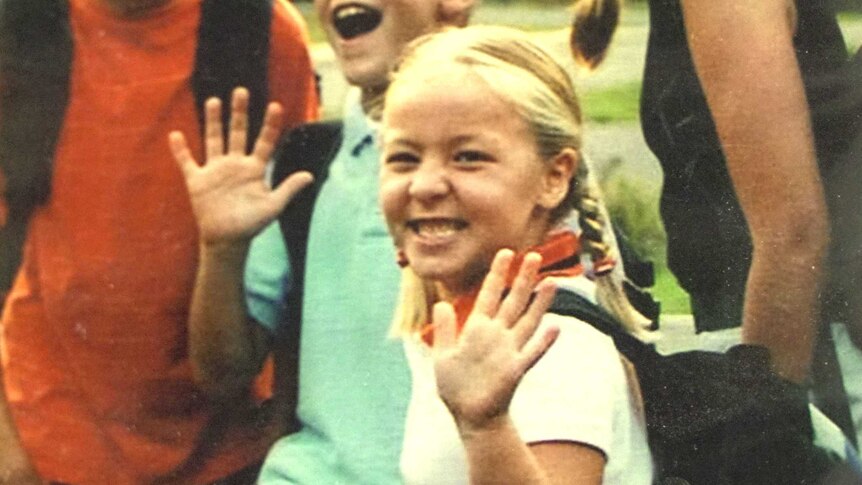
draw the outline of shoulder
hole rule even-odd
[[[316,119],[318,115],[318,96],[309,47],[309,42],[305,22],[296,8],[285,0],[272,0],[273,13],[270,28],[269,51],[269,77],[270,99],[281,103],[284,109],[285,127],[294,126],[298,123]]]
[[[622,359],[611,338],[584,322],[572,317],[548,313],[543,318],[540,326],[554,325],[560,329],[558,337],[546,353],[524,377],[521,387],[539,393],[544,388],[559,390],[565,388],[563,392],[575,395],[590,395],[600,398],[603,394],[609,399],[627,390],[625,370]]]
[[[272,21],[271,32],[273,36],[282,39],[292,39],[295,41],[300,41],[302,45],[308,44],[307,28],[303,18],[295,6],[285,0],[272,0]],[[273,43],[274,48],[280,47],[279,43]]]
[[[555,388],[568,399],[577,400],[581,396],[591,396],[591,401],[603,403],[614,402],[628,392],[627,378],[623,361],[612,339],[587,323],[572,317],[548,313],[543,317],[542,326],[553,325],[560,329],[557,339],[547,352],[525,376],[526,387],[540,393],[539,388]]]
[[[559,337],[545,356],[555,360],[560,359],[567,365],[577,365],[581,362],[597,364],[596,358],[603,362],[619,361],[619,354],[612,339],[588,323],[573,317],[552,313],[547,313],[543,318],[541,326],[555,325],[560,329]]]
[[[541,325],[554,325],[560,328],[559,336],[549,350],[523,378],[513,398],[510,412],[525,442],[563,441],[585,443],[598,449],[607,455],[614,446],[615,435],[620,431],[616,425],[620,415],[628,412],[629,392],[622,360],[611,339],[588,324],[571,317],[546,313]]]

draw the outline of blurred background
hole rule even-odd
[[[483,0],[475,13],[473,23],[507,25],[534,32],[537,38],[568,67],[577,88],[587,121],[584,132],[585,152],[593,163],[613,218],[621,226],[640,255],[654,263],[656,270],[655,296],[662,304],[662,313],[668,316],[690,314],[688,299],[666,267],[664,231],[658,213],[658,196],[662,181],[661,168],[643,141],[638,119],[640,84],[644,63],[648,18],[645,1],[626,0],[620,25],[606,59],[594,72],[587,72],[575,68],[567,49],[568,26],[571,17],[567,0]],[[334,59],[309,0],[297,0],[297,5],[305,15],[313,43],[312,52],[316,67],[322,78],[323,114],[324,118],[338,118],[347,86],[334,63]],[[842,9],[840,20],[849,51],[855,53],[862,42],[862,0],[834,0]]]

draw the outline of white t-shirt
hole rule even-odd
[[[558,339],[545,355],[524,377],[516,391],[510,407],[510,415],[522,439],[528,443],[563,441],[587,444],[603,452],[606,458],[603,483],[633,485],[652,483],[653,469],[643,421],[620,356],[611,339],[589,325],[574,318],[547,313],[541,325],[556,324],[561,330]],[[412,395],[408,410],[400,468],[406,485],[468,484],[466,456],[454,420],[437,393],[430,348],[420,340],[406,339],[405,348],[413,379]]]

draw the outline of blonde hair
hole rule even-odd
[[[573,210],[578,213],[583,247],[594,263],[618,256],[598,187],[594,181],[584,157],[580,156],[582,115],[571,80],[565,70],[523,32],[509,28],[484,26],[450,30],[422,37],[409,45],[401,61],[392,73],[391,86],[407,80],[413,74],[459,66],[478,76],[492,92],[512,105],[529,127],[543,160],[550,160],[565,149],[574,149],[579,155],[578,170],[570,181],[567,196],[550,214],[550,225],[560,224]],[[429,308],[441,298],[434,285],[421,279],[408,266],[403,269],[400,299],[393,326],[393,335],[400,336],[414,334],[429,321]],[[649,321],[631,306],[622,288],[622,271],[613,271],[596,278],[597,298],[600,305],[618,319],[627,330],[635,332]]]

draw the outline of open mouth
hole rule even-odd
[[[414,219],[406,222],[406,226],[416,234],[421,236],[442,237],[450,236],[456,232],[467,227],[467,221],[451,219]]]
[[[348,3],[337,7],[333,12],[332,17],[333,24],[340,37],[347,39],[351,39],[370,32],[377,28],[380,24],[382,20],[382,12],[377,9],[357,3]]]

